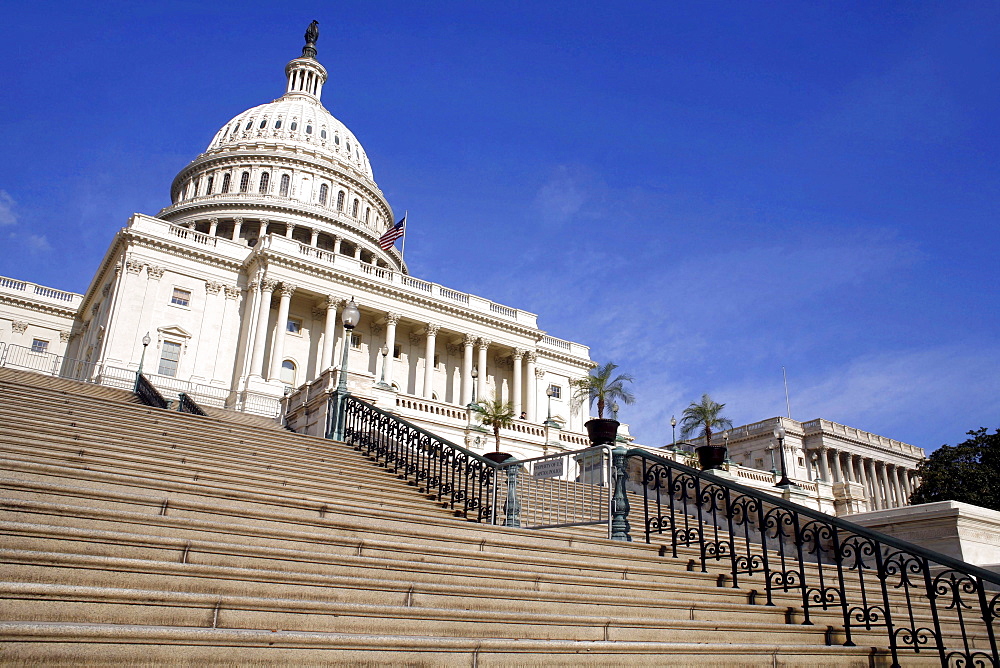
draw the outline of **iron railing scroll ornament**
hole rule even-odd
[[[136,374],[135,386],[133,391],[136,396],[143,404],[160,408],[167,408],[168,402],[152,384],[144,374]]]
[[[339,399],[344,441],[382,466],[454,512],[458,516],[474,521],[494,524],[498,522],[518,522],[516,516],[510,517],[511,506],[502,518],[497,512],[498,485],[507,483],[498,474],[504,467],[460,446],[438,437],[419,427],[348,394]]]
[[[187,394],[183,392],[178,394],[178,412],[188,413],[201,416],[207,416],[206,412]]]
[[[941,666],[1000,668],[996,636],[997,619],[1000,615],[1000,575],[935,552],[733,482],[717,474],[701,471],[636,448],[627,452],[632,480],[642,495],[645,542],[667,538],[661,552],[677,558],[695,552],[694,566],[707,573],[709,565],[720,566],[729,573],[732,587],[763,587],[766,606],[787,605],[789,596],[801,607],[802,624],[840,626],[845,646],[881,642],[876,633],[889,645],[893,666],[905,665],[908,656],[938,656]]]

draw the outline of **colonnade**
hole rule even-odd
[[[245,305],[244,318],[251,325],[246,338],[249,361],[245,374],[273,380],[280,379],[291,299],[297,288],[294,284],[269,278],[251,281]],[[460,337],[461,357],[461,372],[457,403],[464,406],[472,402],[474,393],[477,400],[487,397],[488,353],[499,348],[488,338],[465,332],[444,332],[438,323],[419,323],[413,336],[424,336],[424,356],[423,375],[415,385],[417,393],[424,399],[433,400],[435,373],[435,357],[439,335],[449,334],[452,339]],[[546,374],[536,369],[537,355],[535,351],[518,348],[506,348],[497,353],[506,365],[508,357],[512,368],[510,397],[516,417],[524,411],[527,421],[536,421],[537,383]],[[319,349],[319,374],[333,365],[342,328],[337,314],[346,300],[333,294],[325,297],[324,332]],[[391,312],[380,314],[366,310],[365,314],[371,322],[384,323],[384,344],[389,352],[383,359],[385,380],[392,383],[395,360],[394,353],[400,314]],[[272,327],[268,327],[274,293],[279,295],[277,315]],[[265,370],[266,346],[271,340],[270,362]],[[498,368],[495,363],[492,369],[499,384]],[[474,367],[478,373],[473,377]]]
[[[827,481],[831,480],[836,483],[849,481],[862,484],[870,503],[870,510],[880,510],[908,505],[911,496],[916,486],[916,474],[915,470],[896,464],[879,460],[853,452],[826,447],[810,451],[816,455],[821,478]]]

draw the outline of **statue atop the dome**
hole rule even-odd
[[[304,36],[306,43],[303,48],[302,55],[304,57],[315,58],[317,54],[315,46],[319,36],[318,21],[313,20],[307,29]]]

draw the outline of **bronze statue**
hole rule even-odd
[[[319,36],[318,21],[313,20],[305,32],[305,40],[307,45],[315,46]]]

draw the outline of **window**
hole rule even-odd
[[[248,121],[244,129],[244,131],[248,131],[251,129],[253,122],[252,118],[250,121]]]
[[[351,332],[351,348],[359,350],[361,347],[361,335],[357,333]]]
[[[798,457],[798,464],[800,467],[804,466],[804,460],[802,457]]]
[[[259,129],[263,129],[265,128],[267,123],[267,119],[265,118],[264,120],[263,118],[259,125]]]
[[[294,131],[293,132],[297,130],[297,123],[296,121],[292,121],[290,127],[290,131]]]
[[[208,176],[206,184],[206,190],[205,195],[211,195],[213,190],[214,180],[214,176]]]
[[[552,384],[548,387],[552,392],[551,396],[555,399],[561,399],[561,386]]]
[[[240,185],[240,192],[244,193],[248,192],[249,184],[249,172],[243,172],[241,176]]]
[[[325,206],[327,202],[328,188],[327,184],[321,184],[319,191],[319,204]]]
[[[35,353],[43,353],[47,352],[48,341],[42,340],[37,338],[32,340],[31,351]]]
[[[223,178],[221,193],[228,193],[230,189],[231,181],[231,175],[228,173],[226,173]]]
[[[307,134],[311,135],[313,130],[311,124],[307,124],[306,130],[306,134]]]
[[[187,186],[186,184],[179,192],[178,201],[184,200],[186,198]]]
[[[287,197],[289,193],[290,177],[286,174],[282,174],[280,181],[280,195]]]
[[[171,304],[186,307],[190,305],[191,291],[179,288],[174,288],[172,293]]]
[[[393,356],[396,360],[397,359],[401,358],[401,345],[397,344],[395,344],[393,350]]]
[[[295,378],[296,366],[292,360],[284,360],[281,365],[280,378],[281,382],[294,386],[295,382]]]
[[[358,217],[359,209],[359,200],[355,198],[353,202],[352,209],[352,215],[355,219],[356,218]]]
[[[340,144],[340,140],[339,135],[335,135],[335,136],[334,140],[336,145],[339,146]]]
[[[370,219],[370,207],[366,207],[365,214],[365,223],[369,225]]]
[[[282,120],[279,118],[275,123],[274,125],[275,129],[280,129],[282,125]]]
[[[762,458],[758,458],[754,460],[754,468],[760,469],[763,470],[764,466],[764,461]]]
[[[200,185],[200,178],[196,178],[194,181],[194,184],[192,193],[192,197],[197,197]]]
[[[181,350],[181,344],[169,341],[164,341],[162,344],[160,361],[158,371],[160,375],[175,377],[177,373],[177,369]]]
[[[434,361],[433,363],[434,367],[438,367],[440,364],[440,359],[438,354],[434,354]]]
[[[270,180],[269,172],[263,172],[260,177],[259,192],[261,194],[267,194],[269,186],[269,178]]]
[[[349,141],[346,143],[346,147],[348,154],[351,152],[351,145]]]
[[[327,131],[324,129],[322,129],[320,135],[322,139],[326,139],[327,137]]]
[[[343,211],[345,198],[345,192],[341,190],[338,192],[337,201],[337,211]]]
[[[286,324],[286,331],[293,334],[301,334],[303,323],[301,319],[289,318]]]

